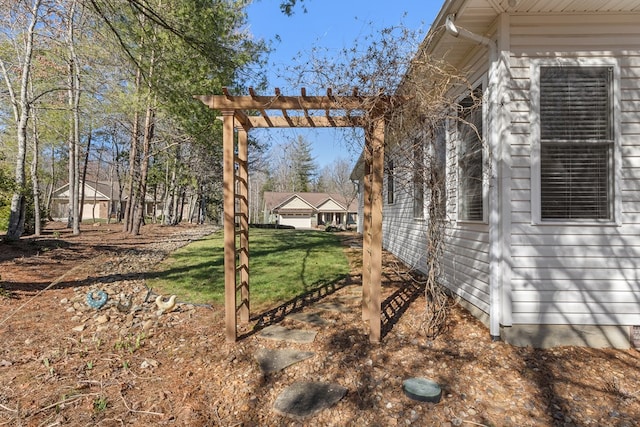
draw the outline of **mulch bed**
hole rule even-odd
[[[241,328],[242,339],[234,344],[225,343],[222,308],[181,304],[173,312],[158,314],[144,284],[145,275],[158,268],[158,262],[172,250],[212,229],[186,225],[175,227],[146,225],[139,237],[124,236],[117,225],[85,226],[80,236],[71,236],[61,224],[50,224],[42,238],[0,243],[0,425],[46,426],[59,425],[84,426],[162,425],[179,426],[292,426],[315,425],[342,426],[636,426],[640,417],[640,359],[638,351],[563,347],[546,350],[513,347],[501,342],[492,342],[485,327],[458,305],[452,308],[445,334],[430,340],[423,331],[425,301],[421,294],[399,310],[380,344],[370,344],[357,297],[360,293],[359,250],[353,248],[356,237],[344,249],[352,261],[352,276],[313,304],[339,302],[349,306],[348,312],[322,311],[325,326],[303,325],[319,332],[312,344],[285,343],[261,339],[251,324]],[[343,400],[306,420],[289,419],[273,410],[274,401],[285,388],[300,381],[331,382],[348,388]],[[136,294],[139,311],[133,313],[120,312],[113,306],[95,313],[81,303],[87,292],[98,287],[119,294]],[[254,355],[261,349],[291,348],[316,354],[280,372],[262,374]],[[438,404],[412,400],[403,394],[402,381],[414,377],[432,378],[444,389]],[[384,254],[383,299],[407,287],[405,270],[390,254]],[[285,327],[300,326],[299,322],[285,317],[276,322]],[[312,303],[301,312],[315,311]]]

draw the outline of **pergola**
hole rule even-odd
[[[250,96],[233,96],[225,87],[222,95],[195,96],[210,108],[221,112],[223,123],[223,197],[225,296],[225,333],[227,342],[235,342],[237,338],[237,316],[243,324],[250,320],[249,263],[248,155],[248,132],[253,128],[290,128],[361,127],[365,130],[364,170],[363,251],[362,284],[363,288],[362,319],[370,322],[370,342],[379,342],[381,338],[382,205],[382,191],[386,113],[395,98],[377,96],[373,97],[359,96],[356,89],[351,96],[334,96],[329,88],[325,96],[308,96],[303,87],[299,96],[283,96],[277,88],[274,96],[257,96],[253,89],[249,89]]]

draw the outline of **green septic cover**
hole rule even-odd
[[[442,393],[440,386],[435,382],[425,378],[411,378],[403,381],[403,392],[409,397],[415,400],[426,402],[439,403]]]

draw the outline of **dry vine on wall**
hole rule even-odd
[[[443,159],[447,148],[444,133],[460,122],[468,123],[457,114],[461,107],[456,102],[462,95],[471,93],[472,87],[465,75],[446,62],[429,54],[431,42],[443,29],[431,32],[431,38],[423,39],[422,33],[399,26],[381,30],[353,43],[339,53],[314,49],[311,54],[311,60],[295,68],[295,76],[289,80],[292,87],[306,87],[310,91],[321,92],[330,87],[335,95],[360,95],[368,100],[355,115],[364,118],[385,115],[387,125],[385,131],[385,189],[388,184],[388,176],[393,175],[395,190],[406,197],[415,197],[415,185],[420,185],[424,207],[421,222],[425,239],[424,257],[421,261],[420,274],[405,275],[406,280],[425,289],[426,305],[424,319],[420,329],[427,338],[433,339],[445,330],[452,299],[441,281],[446,241],[446,228],[449,223],[446,192],[448,186],[455,185],[448,182]],[[362,134],[345,132],[342,137],[356,155],[362,152]],[[391,160],[395,166],[393,171],[388,170]],[[473,98],[478,107],[482,100]]]

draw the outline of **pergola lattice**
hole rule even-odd
[[[237,317],[239,313],[241,323],[250,321],[249,263],[248,155],[248,133],[252,128],[341,127],[362,127],[365,132],[364,168],[363,253],[362,282],[363,289],[362,318],[370,323],[370,342],[379,342],[381,338],[382,205],[382,193],[384,154],[385,113],[393,101],[390,97],[373,97],[359,96],[356,89],[351,96],[334,96],[329,88],[325,96],[308,96],[304,87],[299,96],[283,96],[277,88],[274,96],[259,96],[250,88],[248,96],[233,96],[224,87],[222,95],[195,96],[210,108],[221,112],[223,123],[223,197],[225,296],[225,335],[228,342],[235,342],[237,338]],[[277,111],[278,115],[269,115],[269,111]],[[256,111],[261,115],[248,115]],[[240,306],[236,299],[240,293]]]

